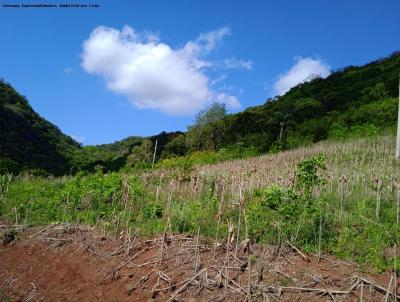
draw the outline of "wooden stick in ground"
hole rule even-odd
[[[385,294],[387,293],[392,296],[395,296],[395,294],[388,289],[380,285],[373,281],[360,277],[360,280],[365,283],[372,285],[378,291]],[[396,298],[398,299],[399,297],[397,294]]]
[[[387,291],[384,297],[384,302],[387,302],[388,300],[390,290],[393,279],[393,275],[391,275],[391,277],[388,287]]]
[[[42,233],[43,233],[48,230],[52,227],[56,226],[58,224],[50,224],[50,225],[33,234],[28,237],[31,238],[32,238]]]
[[[395,302],[397,302],[397,284],[398,286],[397,279],[397,244],[399,239],[398,237],[398,233],[400,218],[400,191],[398,188],[397,192],[396,205],[396,227],[397,225],[396,232],[396,241],[394,246],[395,251],[394,256],[394,266],[395,286],[395,291],[394,289],[395,297]]]
[[[335,302],[337,302],[335,298],[332,293],[322,281],[321,284],[327,292],[331,299]],[[352,290],[350,289],[347,291],[349,292]]]
[[[167,219],[167,226],[169,233],[170,237],[172,237],[172,232],[171,217],[172,199],[174,185],[173,181],[170,181],[168,194],[167,209],[166,217]]]
[[[347,291],[343,290],[332,290],[324,288],[325,289],[319,288],[297,287],[289,287],[273,286],[253,285],[254,287],[258,287],[267,292],[294,292],[298,291],[303,292],[318,292],[322,294],[328,294],[332,297],[333,294],[350,294],[357,286],[362,280],[361,278],[357,278],[357,280]]]
[[[250,256],[248,259],[248,287],[249,287],[248,290],[248,302],[251,302],[251,268],[252,264],[251,261],[252,263]]]
[[[328,293],[335,294],[349,294],[350,292],[351,291],[335,290],[330,290],[319,288],[314,288],[294,287],[282,287],[278,286],[276,287],[270,287],[266,289],[269,291],[273,290],[271,291],[279,290],[285,292],[294,292],[298,291],[303,292],[318,292],[324,294],[330,294]]]
[[[358,301],[363,302],[363,298],[364,284],[365,283],[361,282],[360,296],[360,300]]]
[[[393,248],[395,250],[393,251],[394,257],[394,267],[393,271],[394,279],[394,289],[393,291],[395,295],[395,302],[397,302],[397,239],[396,241]]]
[[[153,287],[151,291],[151,295],[152,299],[156,299],[154,298],[156,297],[158,292],[156,291],[159,286],[160,282],[160,276],[158,273],[157,281],[155,285]]]
[[[117,219],[116,224],[117,224],[116,228],[115,239],[117,239],[119,235],[120,229],[120,224],[121,220],[120,222],[120,217],[117,217]]]
[[[309,258],[296,247],[291,243],[289,243],[291,242],[287,240],[286,243],[292,247],[304,260],[309,262],[310,260]]]
[[[344,180],[343,176],[341,177],[340,178],[340,185],[339,189],[340,195],[340,207],[339,222],[341,225],[343,216],[344,210],[344,203],[345,195]]]
[[[396,224],[398,228],[400,221],[400,189],[397,190],[396,207]]]
[[[322,213],[321,204],[319,205],[320,209],[319,225],[318,244],[318,262],[322,261],[321,260],[321,249],[322,233]]]
[[[157,149],[158,140],[156,140],[154,150],[152,164],[152,168],[151,168],[153,171],[155,160]]]
[[[223,183],[222,189],[220,201],[218,210],[217,219],[217,227],[215,239],[215,240],[213,255],[215,259],[217,245],[218,243],[219,230],[220,226],[220,222],[222,211],[223,204],[224,200],[225,189],[225,185]]]
[[[196,273],[198,269],[199,263],[199,241],[200,231],[200,227],[198,228],[196,244],[195,257],[195,262],[194,273]]]
[[[141,278],[135,285],[132,289],[131,292],[134,290],[144,282],[147,281],[150,275],[156,271],[154,269],[152,270],[146,275],[142,277]]]
[[[239,215],[238,219],[237,234],[235,250],[235,258],[237,258],[237,254],[240,237],[241,220],[242,212],[242,192],[242,186],[241,184],[239,191]]]
[[[381,196],[380,188],[381,190],[381,182],[378,178],[377,181],[377,187],[376,204],[376,221],[378,221],[379,223],[380,213]]]
[[[146,247],[125,261],[124,261],[115,269],[111,272],[107,274],[105,278],[100,282],[97,284],[99,285],[103,283],[107,278],[113,275],[121,269],[126,266],[126,265],[137,257],[144,252],[150,249],[149,247]]]
[[[164,228],[163,239],[161,243],[160,252],[159,266],[160,264],[161,266],[163,259],[163,252],[165,241],[166,235],[166,231],[167,227]]]
[[[194,277],[190,277],[192,278],[189,278],[185,280],[180,282],[164,288],[156,289],[157,292],[165,291],[173,288],[177,286],[185,283],[192,279]],[[202,269],[205,270],[207,269]],[[194,281],[193,279],[192,282]]]
[[[361,282],[363,282],[358,278],[358,276],[356,280],[353,284],[348,290],[350,292],[356,288],[357,288],[358,284]]]
[[[229,282],[236,286],[246,297],[247,295],[249,293],[236,282],[232,279],[229,279],[228,276],[224,275],[221,271],[221,276],[225,278],[228,282],[229,284]]]
[[[182,286],[172,294],[172,295],[168,300],[168,302],[169,302],[173,301],[176,296],[181,292],[194,280],[201,274],[205,271],[207,270],[205,269],[202,270],[196,274],[191,278]]]
[[[368,298],[367,301],[371,301],[372,300],[371,296],[372,298],[373,289],[373,285],[369,284]]]
[[[337,302],[335,298],[332,293],[328,290],[327,289],[328,294],[331,298],[333,301],[333,302]]]
[[[228,234],[226,248],[226,262],[225,260],[226,266],[226,274],[227,278],[225,280],[225,289],[227,292],[228,284],[229,270],[229,263],[230,245],[231,235],[233,232],[233,224],[228,220],[227,219],[228,229]]]

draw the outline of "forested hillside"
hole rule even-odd
[[[334,72],[325,79],[317,78],[294,87],[284,95],[269,99],[262,105],[248,108],[242,112],[235,114],[226,114],[224,105],[214,104],[197,115],[193,125],[189,126],[187,132],[162,133],[146,138],[135,136],[110,144],[82,147],[70,137],[63,134],[58,128],[39,116],[29,105],[25,97],[21,96],[12,86],[3,81],[0,84],[0,169],[15,172],[26,170],[57,174],[75,173],[80,170],[91,172],[96,170],[109,171],[117,171],[121,169],[145,169],[151,167],[153,153],[156,140],[158,145],[157,149],[156,160],[180,157],[203,156],[200,162],[208,162],[204,157],[213,157],[215,161],[284,150],[330,138],[342,138],[357,132],[359,135],[376,133],[395,126],[398,103],[397,99],[400,68],[400,53],[396,52],[389,56],[360,67],[349,66]]]
[[[123,168],[130,169],[136,168],[138,169],[151,167],[150,165],[154,151],[155,142],[157,141],[157,147],[156,158],[160,158],[159,157],[166,144],[171,141],[178,135],[183,134],[180,132],[173,132],[169,133],[165,132],[161,132],[160,134],[149,137],[134,136],[112,143],[93,146],[85,146],[74,153],[72,168],[74,172],[81,170],[93,172],[99,169],[104,172],[113,171],[117,171]]]
[[[117,142],[95,146],[82,146],[70,137],[64,134],[54,125],[43,118],[32,109],[25,97],[21,95],[8,83],[3,80],[0,83],[0,173],[6,171],[16,173],[27,171],[42,175],[49,173],[56,175],[75,173],[80,170],[94,172],[97,168],[106,171],[116,171],[127,165],[134,166],[137,161],[131,156],[131,151],[136,147],[136,151],[143,149],[142,145],[146,145],[148,150],[142,150],[142,154],[138,154],[140,161],[145,160],[149,161],[152,154],[153,145],[157,139],[159,149],[157,153],[158,157],[166,144],[181,132],[169,133],[164,132],[148,138],[133,136]]]
[[[38,171],[43,170],[56,174],[60,174],[64,173],[68,170],[69,162],[73,152],[81,147],[70,137],[65,135],[55,126],[38,115],[30,106],[26,98],[22,96],[10,85],[1,80],[0,85],[0,169],[14,172],[18,172],[22,170],[34,170]]]
[[[350,66],[334,72],[326,79],[318,78],[294,87],[284,95],[269,99],[261,106],[251,107],[237,114],[228,115],[216,121],[194,129],[197,135],[189,131],[190,143],[186,140],[186,146],[193,151],[197,149],[204,150],[228,148],[256,149],[260,154],[271,150],[292,148],[307,142],[315,142],[332,136],[344,134],[358,126],[382,129],[393,126],[397,116],[397,100],[400,70],[400,53],[398,52],[384,58],[360,67]]]

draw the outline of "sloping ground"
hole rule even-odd
[[[318,262],[318,257],[304,254],[289,243],[285,246],[273,247],[254,245],[244,242],[237,248],[234,243],[228,245],[224,242],[215,245],[202,238],[179,235],[166,235],[149,240],[139,239],[137,235],[122,231],[119,239],[111,239],[96,231],[83,226],[64,224],[58,224],[45,227],[23,229],[18,226],[2,226],[3,244],[0,248],[0,286],[7,297],[3,295],[3,301],[10,301],[273,301],[394,301],[394,287],[393,274],[387,273],[379,275],[361,272],[355,264],[322,257]],[[386,290],[390,284],[391,291]],[[360,300],[361,293],[364,300]]]
[[[319,172],[327,179],[327,188],[332,194],[337,192],[336,188],[340,185],[342,176],[348,179],[349,198],[358,198],[359,191],[357,187],[361,187],[365,195],[375,194],[370,186],[365,186],[366,181],[373,183],[377,178],[384,183],[395,186],[400,188],[400,174],[399,163],[395,158],[395,136],[389,134],[376,137],[359,138],[345,141],[324,141],[308,146],[286,151],[243,159],[223,162],[207,165],[197,166],[186,175],[180,170],[156,170],[152,172],[142,174],[142,180],[146,185],[146,190],[163,193],[170,189],[170,179],[176,181],[176,191],[187,198],[198,198],[204,193],[202,189],[213,176],[216,181],[215,191],[221,190],[225,183],[225,199],[237,200],[241,191],[253,194],[254,190],[274,185],[289,187],[293,186],[295,179],[294,171],[300,161],[322,153],[326,155],[327,170]],[[394,196],[385,196],[389,200],[395,200]]]

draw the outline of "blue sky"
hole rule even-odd
[[[267,98],[284,92],[298,82],[305,80],[312,74],[327,76],[330,70],[350,65],[360,65],[387,55],[399,49],[400,25],[400,1],[292,1],[138,1],[99,1],[100,8],[70,9],[5,8],[2,4],[19,4],[14,0],[2,0],[0,10],[1,45],[0,50],[0,75],[26,97],[38,113],[55,124],[65,133],[73,136],[87,144],[109,143],[133,135],[150,135],[165,131],[184,130],[191,123],[196,112],[214,100],[225,102],[230,112],[236,112],[250,106],[262,104]]]

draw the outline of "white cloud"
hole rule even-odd
[[[229,107],[233,109],[238,109],[242,106],[241,105],[236,96],[232,96],[223,92],[216,95],[216,101],[220,103],[224,103]]]
[[[198,50],[202,51],[209,52],[216,48],[221,41],[222,41],[225,36],[227,36],[231,35],[231,31],[229,27],[225,26],[216,30],[205,33],[201,33],[194,43],[194,45],[196,45]],[[193,41],[186,44],[189,45],[193,45]]]
[[[244,69],[251,70],[252,68],[253,62],[248,60],[240,60],[233,58],[228,58],[230,59],[225,59],[222,64],[224,68],[229,69]]]
[[[214,79],[210,82],[210,86],[213,86],[220,82],[224,81],[227,77],[226,75],[222,75]]]
[[[217,93],[210,88],[215,82],[206,75],[205,69],[213,64],[205,60],[204,56],[219,46],[225,36],[230,35],[230,27],[223,27],[214,31],[200,34],[196,40],[187,42],[182,48],[174,49],[168,45],[161,42],[156,34],[147,32],[141,33],[136,31],[130,27],[126,26],[120,31],[114,28],[102,27],[97,27],[83,45],[82,66],[87,72],[102,76],[105,80],[109,89],[115,92],[127,96],[136,107],[157,109],[172,115],[190,115],[215,100],[226,103],[228,107],[237,108],[240,104],[236,97],[225,93]]]
[[[325,78],[330,74],[330,66],[320,60],[311,58],[309,57],[305,58],[296,58],[296,62],[289,71],[279,76],[278,80],[274,83],[274,90],[277,95],[282,95],[288,91],[293,87],[299,84],[304,82],[309,81],[316,77],[320,77]]]

